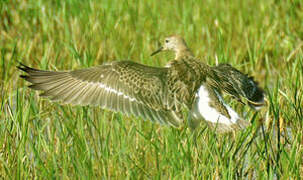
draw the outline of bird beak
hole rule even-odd
[[[151,54],[151,56],[153,56],[158,53],[162,51],[163,49],[162,45],[160,48]]]

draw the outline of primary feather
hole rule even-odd
[[[18,68],[27,74],[20,76],[31,83],[29,87],[36,90],[42,91],[41,95],[55,101],[78,105],[97,105],[104,108],[130,115],[138,116],[151,121],[178,127],[183,121],[183,109],[188,109],[191,117],[189,125],[193,128],[197,127],[200,122],[204,120],[212,127],[217,127],[218,132],[227,132],[244,128],[248,126],[249,122],[242,120],[238,114],[229,106],[224,102],[220,92],[226,92],[237,98],[244,97],[252,107],[258,107],[262,105],[264,97],[262,89],[258,87],[256,81],[227,64],[223,64],[215,67],[211,67],[195,58],[183,39],[178,36],[172,36],[165,39],[165,45],[158,50],[154,54],[163,50],[172,50],[176,53],[176,58],[168,63],[167,67],[152,67],[129,61],[118,61],[103,65],[84,69],[69,71],[48,71],[35,69],[27,66],[21,63]]]

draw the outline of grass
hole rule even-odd
[[[54,0],[50,1],[38,0],[1,0],[0,5],[0,131],[0,177],[7,179],[27,179],[31,178],[46,179],[60,178],[65,179],[157,179],[256,179],[290,178],[299,179],[303,177],[303,53],[302,48],[303,26],[303,4],[301,0],[281,1],[256,1],[252,0],[242,1],[146,1],[100,1]],[[158,42],[170,34],[180,34],[185,38],[196,56],[209,64],[228,62],[242,71],[255,77],[267,92],[268,106],[258,113],[233,102],[233,107],[254,125],[249,128],[234,135],[217,135],[204,125],[197,131],[197,140],[195,145],[193,136],[186,124],[180,129],[154,124],[135,117],[130,117],[93,107],[86,107],[62,105],[38,97],[38,93],[27,88],[28,84],[19,78],[20,73],[15,67],[18,61],[37,68],[56,70],[84,68],[110,61],[130,59],[145,64],[156,66],[164,66],[173,56],[167,52],[153,57],[148,56],[158,47]],[[259,123],[266,125],[258,128]]]

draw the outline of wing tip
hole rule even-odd
[[[18,69],[29,74],[33,73],[34,72],[45,72],[42,70],[36,69],[28,66],[24,64],[19,61],[17,62],[20,63],[16,66],[17,68]]]
[[[249,106],[253,109],[257,111],[261,109],[263,107],[267,105],[266,98],[265,99],[265,94],[262,90],[262,94],[261,92],[258,96],[258,98],[252,99],[247,99],[247,102]]]
[[[30,77],[26,75],[20,75],[19,77],[26,80]]]

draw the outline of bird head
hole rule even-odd
[[[177,54],[182,51],[189,51],[189,50],[184,39],[180,36],[178,35],[174,35],[165,38],[163,43],[162,44],[159,49],[152,53],[151,56],[152,56],[162,51],[172,51],[176,53]]]

